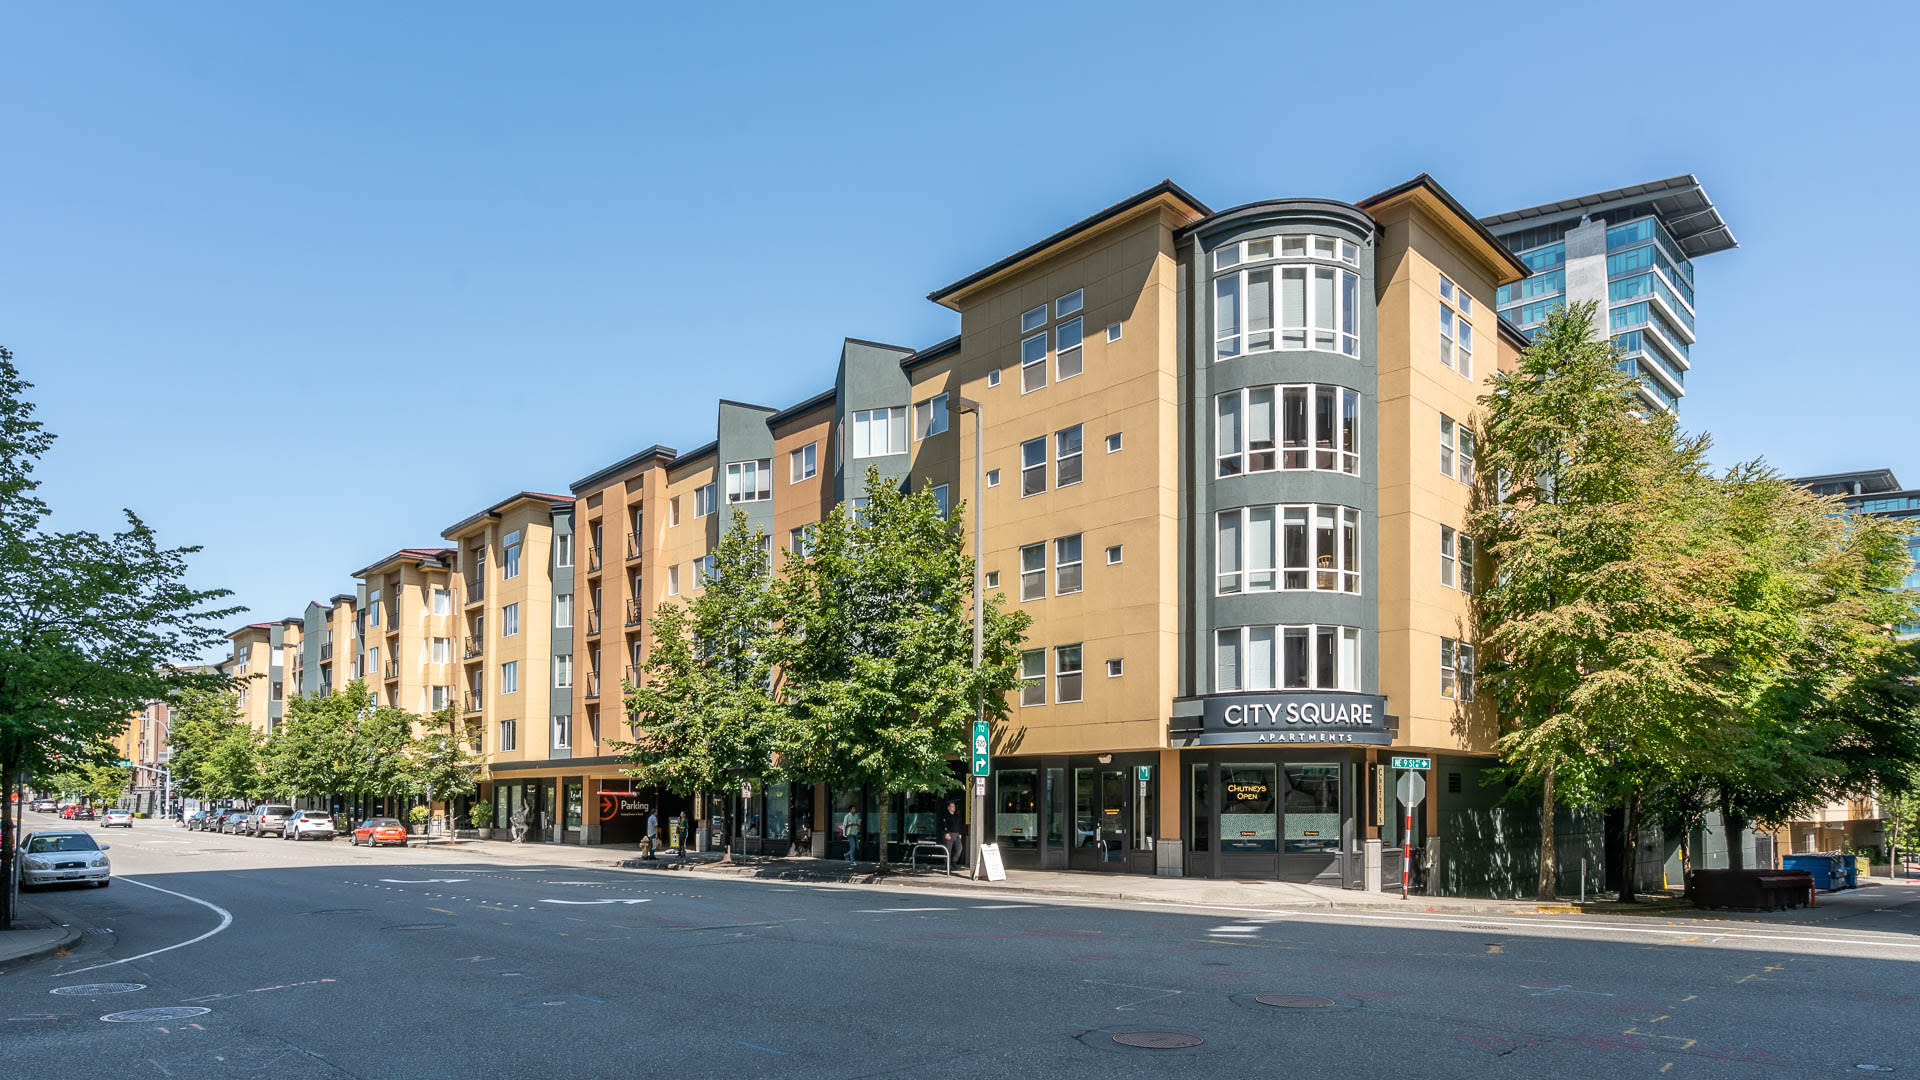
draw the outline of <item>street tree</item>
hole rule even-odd
[[[1670,413],[1647,414],[1636,402],[1632,379],[1618,370],[1611,343],[1593,334],[1593,303],[1559,309],[1539,331],[1513,371],[1497,373],[1482,400],[1481,478],[1470,527],[1497,571],[1476,597],[1482,686],[1504,724],[1499,745],[1514,777],[1539,789],[1541,824],[1537,894],[1545,900],[1555,896],[1555,813],[1558,806],[1618,796],[1626,805],[1630,838],[1644,786],[1699,749],[1721,709],[1703,650],[1692,637],[1710,602],[1701,581],[1726,575],[1730,555],[1707,526],[1714,488],[1705,461],[1706,439],[1682,435]]]
[[[229,592],[194,588],[186,583],[189,559],[199,548],[164,548],[154,531],[129,510],[123,530],[104,535],[88,531],[51,532],[42,526],[49,507],[38,495],[34,469],[54,439],[34,417],[26,383],[8,351],[0,347],[0,883],[14,880],[14,794],[23,775],[43,775],[63,763],[118,760],[110,744],[136,710],[190,686],[217,687],[224,678],[181,667],[222,642],[221,624],[241,609],[219,605]],[[0,931],[12,925],[12,889],[0,887]]]
[[[478,780],[481,760],[469,750],[470,740],[462,729],[457,708],[450,704],[434,714],[432,725],[414,739],[409,750],[408,769],[415,792],[431,802],[438,798],[446,802],[449,833],[453,829],[454,799],[474,792]]]
[[[952,762],[966,754],[970,722],[981,707],[990,723],[1006,724],[1008,695],[1018,688],[1020,652],[1029,616],[1007,611],[999,594],[985,602],[983,662],[977,670],[972,662],[972,559],[964,553],[959,507],[949,521],[930,488],[907,494],[869,467],[859,507],[842,502],[818,525],[803,554],[789,556],[779,606],[786,625],[780,652],[783,697],[794,709],[794,737],[788,756],[800,774],[844,788],[864,788],[881,794],[880,868],[886,870],[891,794],[946,791],[956,785]]]
[[[229,688],[187,687],[173,701],[168,732],[169,764],[176,785],[182,793],[200,800],[253,798],[260,790],[259,735],[243,721],[235,693]]]
[[[771,567],[770,545],[763,529],[748,530],[745,514],[736,509],[692,595],[666,601],[648,621],[653,636],[638,685],[622,681],[625,710],[635,723],[632,740],[608,740],[629,764],[625,771],[642,785],[657,785],[681,795],[709,794],[742,782],[765,783],[783,775],[779,751],[792,742],[792,713],[775,692],[774,668],[783,619]]]

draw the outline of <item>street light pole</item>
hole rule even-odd
[[[974,544],[973,573],[973,664],[976,679],[983,665],[984,612],[983,530],[984,497],[983,408],[977,401],[955,395],[954,401],[957,411],[973,414],[975,430],[975,484],[972,508]],[[970,879],[980,879],[980,852],[984,819],[984,778],[969,778],[973,790],[969,792],[971,821],[968,831],[968,870]],[[985,720],[983,696],[976,692],[976,723]]]

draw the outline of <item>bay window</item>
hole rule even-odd
[[[1217,475],[1222,477],[1267,471],[1313,469],[1358,475],[1360,462],[1360,394],[1355,390],[1324,384],[1254,386],[1216,396]]]
[[[1358,594],[1360,590],[1359,548],[1360,511],[1346,506],[1312,505],[1256,506],[1222,511],[1216,515],[1216,590],[1219,595],[1259,592],[1316,590]]]
[[[1215,359],[1220,360],[1262,351],[1313,349],[1358,356],[1359,285],[1357,273],[1340,265],[1314,265],[1305,259],[1358,266],[1358,245],[1332,238],[1295,236],[1253,240],[1221,248],[1214,255],[1216,271],[1234,268],[1215,277]],[[1279,265],[1259,266],[1260,262],[1274,259],[1277,238]],[[1303,260],[1299,265],[1289,265],[1283,260]]]
[[[1288,626],[1248,626],[1218,629],[1215,633],[1215,692],[1318,689],[1348,691],[1359,690],[1359,628],[1309,624]]]

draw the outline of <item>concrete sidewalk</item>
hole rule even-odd
[[[79,941],[83,932],[80,927],[60,924],[40,909],[30,904],[20,902],[11,929],[0,934],[0,968],[52,954],[69,948]]]

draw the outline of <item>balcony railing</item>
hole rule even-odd
[[[600,695],[600,674],[596,671],[589,671],[585,677],[585,698],[590,699],[597,699]]]
[[[646,616],[646,610],[643,601],[636,599],[630,599],[626,605],[626,626],[631,627],[641,624]]]
[[[590,611],[587,616],[586,627],[586,633],[589,637],[601,634],[601,614],[597,611]]]
[[[631,561],[641,557],[642,551],[638,536],[630,534],[627,538],[627,560]]]
[[[393,680],[398,678],[400,673],[400,666],[396,660],[389,660],[385,666],[384,677],[388,680]]]
[[[482,711],[484,695],[482,691],[470,690],[465,694],[465,711],[469,713],[478,713]]]
[[[624,669],[624,678],[626,682],[635,686],[639,686],[642,680],[642,669],[637,666],[629,666]]]
[[[485,580],[467,580],[465,584],[465,605],[470,606],[482,602],[485,597]]]
[[[602,567],[602,556],[601,549],[596,546],[587,549],[587,573],[598,573]]]
[[[484,642],[482,638],[476,637],[470,637],[466,639],[464,651],[464,658],[470,660],[482,656],[484,652]]]
[[[323,662],[332,660],[334,649],[334,645],[330,642],[326,642],[321,645],[320,652],[320,658]]]

